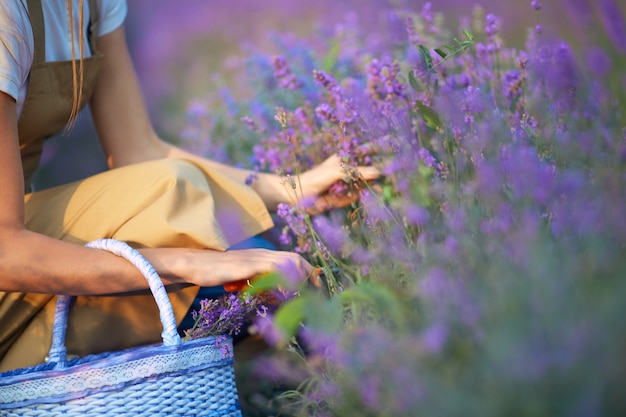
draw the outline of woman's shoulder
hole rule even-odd
[[[0,0],[0,90],[8,94],[17,99],[18,91],[28,75],[33,56],[33,41],[31,28],[26,7],[22,0]]]
[[[127,0],[98,0],[99,14],[101,16],[101,20],[99,34],[101,36],[111,32],[119,27],[125,19],[127,12]]]
[[[24,2],[26,0],[0,0],[0,30],[7,32],[26,29],[29,22],[27,8]]]

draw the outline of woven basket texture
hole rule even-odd
[[[241,417],[234,375],[232,338],[225,336],[214,336],[182,343],[176,329],[176,322],[164,287],[155,271],[139,253],[123,243],[108,238],[89,243],[88,246],[110,251],[129,260],[140,269],[148,281],[160,311],[163,328],[163,343],[115,352],[107,352],[66,361],[65,334],[71,297],[59,297],[53,331],[53,339],[48,363],[0,374],[0,416],[186,416]]]

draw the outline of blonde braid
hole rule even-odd
[[[70,29],[70,35],[72,60],[73,103],[66,130],[71,130],[75,123],[77,117],[79,113],[83,90],[84,70],[83,62],[85,45],[82,30],[84,22],[84,10],[83,1],[79,0],[79,58],[76,57],[75,44],[75,39],[73,15],[73,0],[67,0],[68,14]]]

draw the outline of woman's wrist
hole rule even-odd
[[[297,176],[282,176],[274,174],[264,173],[257,174],[257,179],[250,185],[262,198],[269,210],[275,210],[278,205],[282,203],[292,205],[300,203],[303,198],[309,198],[314,197],[323,192],[333,183],[338,180],[337,175],[330,175],[335,172],[328,170],[309,170]]]
[[[192,284],[191,277],[193,276],[193,272],[190,267],[192,263],[187,261],[189,249],[180,248],[144,248],[138,250],[155,269],[165,285],[174,284]]]
[[[294,205],[297,201],[296,192],[289,183],[290,181],[286,178],[276,174],[266,173],[257,173],[254,181],[249,184],[252,189],[261,197],[267,208],[271,211],[275,210],[282,203]]]

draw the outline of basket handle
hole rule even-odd
[[[136,250],[125,243],[114,239],[101,239],[87,243],[86,247],[104,250],[125,258],[135,266],[145,277],[159,309],[161,322],[163,326],[162,336],[163,344],[169,346],[181,344],[181,339],[177,331],[177,326],[171,303],[164,286],[158,274],[151,264]],[[67,356],[65,341],[69,309],[73,296],[63,295],[58,297],[55,313],[52,336],[52,344],[48,356],[48,362],[55,362],[57,368],[65,367]]]

